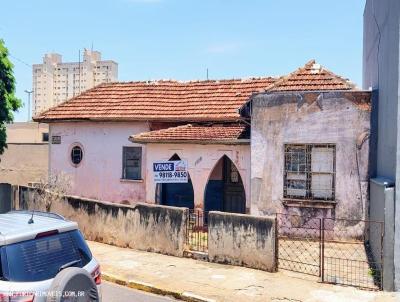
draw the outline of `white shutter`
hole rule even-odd
[[[334,154],[333,148],[313,147],[311,157],[311,170],[312,174],[311,185],[312,196],[316,198],[332,199],[333,195],[332,189],[333,181]]]

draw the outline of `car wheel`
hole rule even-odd
[[[47,302],[90,302],[99,301],[99,295],[96,284],[90,274],[85,270],[81,268],[71,267],[63,270],[55,277],[52,283],[48,293]]]

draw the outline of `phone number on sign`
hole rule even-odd
[[[183,178],[187,177],[187,172],[159,172],[158,174],[160,178],[173,178],[171,177],[179,178]]]

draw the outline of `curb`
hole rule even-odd
[[[189,292],[180,292],[172,291],[155,286],[149,283],[144,282],[136,280],[126,280],[121,277],[106,273],[102,273],[102,279],[106,281],[111,282],[123,286],[159,295],[167,296],[171,296],[177,299],[189,302],[217,302],[213,299],[209,299],[193,293]]]

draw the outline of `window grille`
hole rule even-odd
[[[123,147],[123,173],[122,178],[124,179],[135,180],[140,180],[141,178],[142,152],[142,148],[140,147]]]
[[[335,201],[335,145],[331,144],[286,144],[285,149],[284,186],[284,198],[290,199],[294,199],[324,201]]]

